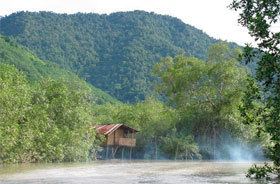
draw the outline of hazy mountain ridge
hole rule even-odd
[[[30,12],[21,12],[12,14],[1,19],[0,24],[0,33],[12,37],[18,42],[31,50],[44,60],[48,60],[56,63],[66,69],[73,71],[89,82],[121,100],[131,102],[135,102],[153,94],[153,89],[155,78],[150,74],[154,64],[159,61],[161,57],[172,56],[182,53],[195,56],[201,58],[206,58],[206,52],[208,47],[217,41],[196,28],[186,24],[177,18],[139,11],[123,12],[113,13],[109,15],[102,15],[91,13],[87,14],[79,13],[70,15],[47,12],[32,13]]]

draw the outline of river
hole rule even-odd
[[[245,177],[245,173],[252,163],[244,162],[222,162],[194,161],[189,161],[185,162],[179,161],[96,161],[98,162],[63,164],[24,164],[4,166],[0,167],[0,184],[33,184],[37,183],[50,184],[85,184],[83,183],[102,184],[172,184],[177,183],[179,184],[190,183],[196,184],[211,183],[243,184],[264,183],[268,182],[256,182]]]

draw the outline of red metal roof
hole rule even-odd
[[[119,127],[123,127],[129,129],[133,131],[138,132],[138,131],[134,129],[123,124],[107,124],[105,125],[96,125],[95,128],[97,131],[97,132],[102,134],[107,135],[113,132],[119,128]]]

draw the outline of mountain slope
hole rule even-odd
[[[73,71],[92,84],[123,101],[134,102],[139,100],[143,100],[146,96],[152,95],[152,88],[155,80],[151,73],[153,66],[161,57],[183,53],[205,59],[207,48],[216,41],[201,31],[184,23],[176,18],[149,13],[141,11],[134,11],[132,12],[121,12],[108,15],[100,15],[91,13],[87,14],[80,13],[71,15],[46,12],[35,13],[27,12],[21,12],[9,15],[0,20],[0,33],[13,38],[18,42],[27,47],[44,60],[52,61],[64,68]]]
[[[102,103],[109,102],[114,103],[118,101],[109,95],[103,92],[103,91],[88,84],[82,80],[76,75],[70,72],[60,68],[58,65],[43,61],[33,54],[24,48],[18,45],[12,41],[8,38],[0,36],[0,63],[10,64],[14,66],[18,69],[25,74],[30,82],[35,82],[47,77],[51,78],[56,79],[62,78],[70,81],[78,81],[82,85],[89,86],[92,90],[93,96],[96,103]]]

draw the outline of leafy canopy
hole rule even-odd
[[[0,134],[1,138],[0,143],[0,163],[37,162],[84,161],[90,158],[90,150],[95,147],[95,133],[93,127],[91,105],[94,99],[91,97],[90,88],[86,88],[78,82],[69,82],[62,80],[45,79],[35,86],[28,83],[25,76],[14,67],[6,64],[0,64]]]
[[[180,113],[183,120],[178,124],[181,130],[188,132],[197,137],[196,141],[206,149],[206,152],[210,152],[212,158],[216,158],[217,154],[215,150],[219,150],[218,145],[223,145],[227,143],[222,141],[232,140],[229,138],[241,136],[244,128],[240,123],[241,119],[239,111],[239,107],[242,103],[242,98],[246,89],[247,80],[248,74],[246,69],[238,61],[240,52],[235,49],[231,49],[224,43],[220,43],[209,48],[207,62],[193,57],[187,57],[183,55],[177,56],[173,58],[169,57],[162,59],[160,63],[156,65],[155,72],[160,78],[161,82],[157,89],[169,98],[170,102]],[[229,135],[228,138],[223,137]]]
[[[240,12],[239,22],[248,29],[251,36],[254,37],[257,42],[261,58],[258,62],[257,75],[257,79],[260,84],[260,88],[262,96],[262,101],[265,105],[265,108],[261,108],[265,111],[261,113],[261,116],[256,116],[257,123],[260,117],[264,119],[264,127],[263,131],[271,135],[269,146],[270,147],[269,156],[273,161],[276,167],[278,167],[278,175],[280,175],[280,136],[280,97],[279,99],[280,90],[280,34],[279,30],[275,29],[279,24],[280,12],[280,0],[268,0],[264,1],[256,0],[233,0],[233,1],[230,7],[236,11]],[[253,49],[248,46],[244,54],[249,61],[254,54]],[[252,101],[256,101],[260,99],[253,98],[252,97]],[[256,109],[260,111],[260,108]]]

